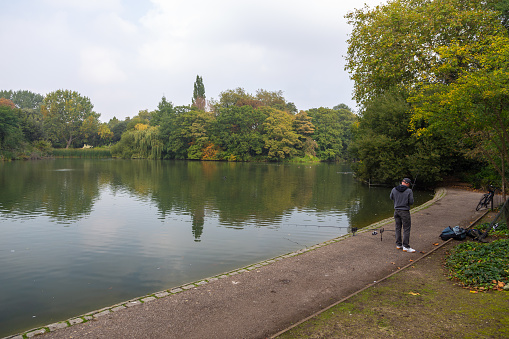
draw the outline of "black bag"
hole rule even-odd
[[[440,238],[445,241],[452,238],[458,240],[464,240],[466,237],[467,233],[465,229],[461,228],[458,226],[450,227],[445,228],[440,235]]]
[[[483,232],[477,229],[468,229],[467,231],[467,235],[475,240],[479,240],[483,233]]]

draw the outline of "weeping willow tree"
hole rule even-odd
[[[162,156],[163,144],[159,137],[159,126],[151,126],[144,124],[137,124],[134,129],[125,132],[118,143],[112,147],[112,152],[113,156],[129,159],[161,159]]]

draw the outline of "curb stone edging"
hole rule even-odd
[[[227,272],[175,287],[132,299],[107,307],[86,313],[66,320],[28,330],[17,334],[5,337],[2,339],[22,339],[29,338],[49,332],[53,332],[59,329],[70,327],[74,325],[91,321],[108,314],[163,298],[208,284],[210,282],[229,277],[239,274],[246,273],[281,260],[302,254],[343,240],[352,236],[352,232],[318,244],[272,258]],[[437,188],[433,198],[425,203],[410,210],[410,213],[415,213],[430,206],[444,197],[448,191],[444,188]],[[362,233],[374,230],[379,228],[394,221],[394,217],[390,217],[367,226],[357,231],[357,233]]]

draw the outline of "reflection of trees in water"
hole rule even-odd
[[[379,195],[368,192],[337,164],[288,165],[275,164],[179,161],[113,160],[108,161],[86,159],[66,161],[62,160],[15,164],[0,179],[4,191],[0,203],[4,212],[19,210],[43,211],[57,220],[68,221],[79,219],[90,212],[101,191],[101,186],[108,185],[114,194],[127,192],[134,196],[149,199],[157,205],[162,218],[171,214],[189,214],[192,218],[192,233],[195,241],[199,241],[204,231],[204,226],[209,212],[218,218],[221,224],[229,227],[242,228],[247,222],[262,226],[280,223],[285,214],[295,209],[308,209],[326,213],[333,211],[346,211],[353,224],[357,224],[364,214],[372,215],[379,205],[386,209],[385,205],[378,203]]]
[[[98,185],[100,173],[95,169],[85,162],[79,163],[80,166],[66,167],[67,163],[60,161],[39,161],[30,163],[19,162],[3,168],[4,173],[1,177],[2,192],[0,199],[3,213],[20,213],[27,216],[44,213],[59,222],[68,223],[83,217],[91,212],[94,201],[98,198],[100,191]]]
[[[195,210],[192,214],[192,232],[195,239],[195,242],[199,242],[201,236],[203,232],[204,223],[205,219],[205,213],[204,209],[200,209],[202,210]]]

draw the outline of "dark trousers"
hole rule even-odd
[[[411,224],[411,220],[410,211],[406,210],[395,210],[394,214],[395,222],[396,244],[398,246],[402,246],[408,248],[410,247],[409,244]],[[403,240],[402,237],[402,228],[403,230]]]

